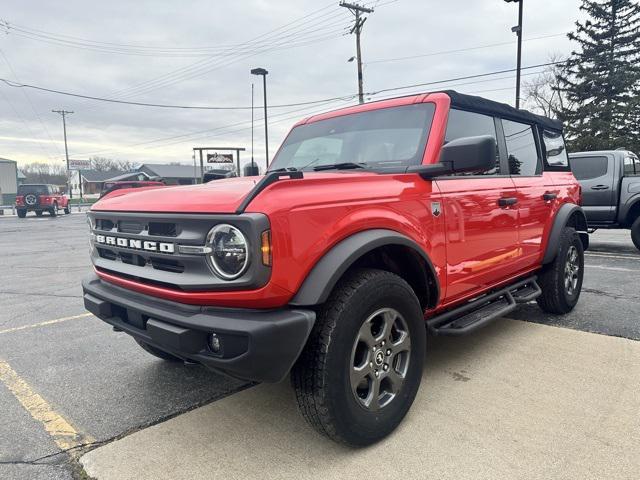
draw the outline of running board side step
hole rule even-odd
[[[533,276],[491,293],[485,295],[460,306],[431,318],[427,322],[428,331],[436,335],[461,336],[475,331],[494,320],[507,314],[516,308],[517,304],[532,301],[543,293],[536,281],[537,277]]]

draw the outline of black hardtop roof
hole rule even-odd
[[[452,107],[504,118],[509,120],[518,121],[530,124],[536,124],[545,129],[561,132],[563,127],[560,121],[537,115],[525,110],[517,109],[506,104],[486,99],[482,97],[464,94],[459,93],[453,90],[442,91],[450,97]]]

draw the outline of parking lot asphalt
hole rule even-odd
[[[80,280],[89,270],[87,226],[84,213],[54,218],[29,216],[25,219],[0,216],[0,376],[3,380],[0,393],[0,479],[43,478],[71,478],[78,475],[76,459],[81,449],[60,454],[65,445],[102,444],[244,389],[246,384],[194,367],[166,364],[145,353],[127,336],[115,333],[104,323],[85,313],[82,303]],[[523,306],[511,316],[522,320],[640,340],[640,323],[637,312],[640,305],[640,254],[632,245],[628,231],[598,231],[592,237],[592,248],[586,256],[586,274],[583,295],[575,311],[563,318],[543,315],[535,304]],[[47,430],[47,420],[63,419],[74,428],[73,436]]]

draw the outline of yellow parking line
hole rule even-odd
[[[53,439],[57,446],[62,450],[68,450],[93,441],[91,437],[81,434],[63,417],[54,410],[44,398],[33,390],[13,369],[7,362],[0,360],[0,380],[13,394],[20,403],[34,419],[42,424],[47,432]],[[81,453],[77,450],[69,452],[72,455]]]
[[[3,330],[0,330],[0,335],[3,334],[29,329],[55,324],[71,320],[87,317],[93,315],[90,313],[85,313],[83,314],[67,317],[46,321],[40,322],[40,323],[11,328]]]

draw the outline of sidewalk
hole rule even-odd
[[[289,383],[258,386],[138,432],[83,455],[81,461],[89,475],[99,480],[152,479],[323,479],[361,478],[366,480],[430,478],[439,479],[636,479],[640,474],[640,342],[517,321],[502,320],[467,338],[429,338],[429,350],[422,386],[411,411],[399,429],[387,439],[371,448],[356,450],[334,444],[313,432],[298,414]]]

